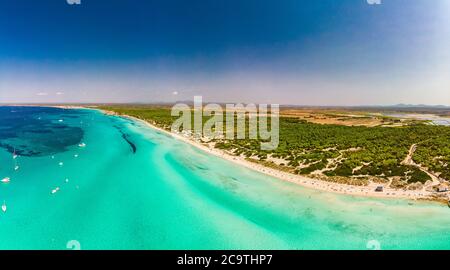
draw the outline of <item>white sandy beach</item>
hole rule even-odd
[[[157,130],[204,151],[210,154],[220,157],[236,164],[270,176],[285,181],[297,184],[305,187],[328,192],[357,196],[381,198],[394,198],[401,199],[422,200],[445,201],[436,197],[436,193],[428,191],[424,189],[418,190],[410,190],[389,188],[387,184],[372,183],[366,186],[359,186],[326,181],[289,173],[267,167],[263,165],[249,161],[242,157],[229,154],[222,150],[208,146],[196,141],[192,138],[173,133],[156,126],[142,119],[127,115],[121,115],[114,112],[104,110],[93,107],[73,106],[67,105],[65,106],[48,106],[66,109],[95,109],[109,115],[124,117],[140,122],[153,129]],[[383,186],[383,192],[376,192],[375,189],[379,186]]]
[[[293,174],[274,169],[249,161],[242,157],[231,155],[222,150],[206,146],[201,143],[196,141],[192,138],[173,133],[158,127],[144,120],[132,116],[124,115],[119,115],[114,112],[102,111],[107,114],[129,118],[142,123],[149,127],[157,130],[189,144],[208,153],[225,159],[236,164],[282,180],[297,184],[305,187],[323,191],[358,196],[384,198],[396,198],[418,200],[436,200],[437,198],[433,192],[422,190],[411,190],[395,189],[387,187],[387,185],[382,185],[375,183],[370,184],[366,186],[358,186],[336,183]],[[384,186],[384,192],[376,192],[375,189],[379,186]]]

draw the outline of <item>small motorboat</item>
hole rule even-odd
[[[1,182],[4,183],[9,183],[10,182],[10,178],[8,177],[6,177],[2,179]]]
[[[7,210],[7,206],[5,200],[3,204],[1,207],[2,211],[5,213]]]
[[[20,168],[17,164],[14,168],[15,171],[19,170],[19,168]]]
[[[81,143],[80,142],[79,147],[83,148],[87,146],[86,145],[85,143]]]
[[[75,154],[74,157],[77,158],[80,156],[77,154]]]
[[[14,148],[13,157],[12,155],[13,159],[15,159],[19,156],[16,154],[16,152]]]
[[[63,123],[63,119],[61,119],[57,121],[61,123],[62,121]]]
[[[59,162],[58,165],[62,167],[64,164],[63,162]]]
[[[51,194],[53,194],[57,193],[60,189],[61,188],[57,187],[51,191]]]

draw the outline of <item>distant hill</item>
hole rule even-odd
[[[445,109],[450,109],[450,106],[442,105],[435,105],[417,104],[395,104],[397,105],[388,106],[386,107],[403,108],[428,108]]]

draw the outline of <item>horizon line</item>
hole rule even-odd
[[[180,103],[193,104],[193,101],[185,101],[165,102],[159,101],[161,102],[23,102],[25,103],[17,102],[0,102],[0,106],[41,106],[50,105],[54,106],[57,105],[66,106],[64,105],[72,106],[76,105],[81,106],[85,105],[89,106],[102,105],[143,105],[141,106],[150,105],[170,105]],[[450,105],[434,104],[408,104],[398,103],[400,104],[379,105],[381,104],[363,105],[319,105],[297,104],[277,104],[281,107],[316,108],[427,108],[446,109],[450,109]],[[225,102],[209,101],[205,101],[202,103],[209,104],[213,103],[218,104],[253,104],[246,102]],[[252,103],[255,104],[267,104],[265,103]]]

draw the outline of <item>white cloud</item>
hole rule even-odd
[[[48,96],[48,93],[44,92],[40,92],[35,95],[39,96]]]
[[[64,93],[62,92],[56,92],[56,95],[64,95]]]
[[[178,91],[174,91],[172,94],[176,96],[177,95],[180,93]]]

